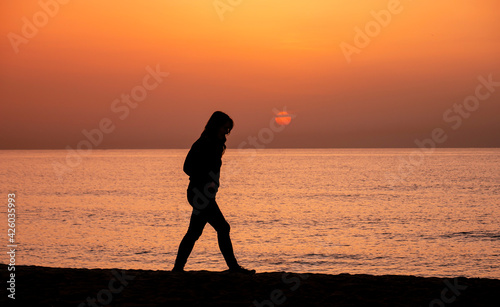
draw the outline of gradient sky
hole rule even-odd
[[[220,15],[215,8],[213,0],[84,0],[69,0],[50,16],[45,26],[39,0],[5,0],[0,5],[0,94],[2,99],[0,117],[0,149],[11,149],[76,147],[85,137],[81,131],[96,129],[103,118],[109,118],[116,129],[105,135],[97,148],[188,148],[200,134],[209,116],[216,110],[225,111],[235,120],[235,127],[228,140],[228,147],[235,147],[269,127],[274,111],[285,108],[296,116],[283,131],[275,133],[267,147],[416,147],[414,140],[429,138],[434,129],[442,127],[448,138],[440,147],[500,147],[500,87],[454,130],[442,117],[445,112],[474,93],[480,76],[500,81],[500,2],[496,0],[400,0],[400,13],[391,15],[391,21],[347,62],[340,46],[343,42],[355,46],[355,27],[363,28],[375,19],[371,13],[386,10],[391,0],[243,0],[236,6]],[[148,67],[158,66],[170,75],[123,119],[111,108],[112,102],[141,84]],[[12,33],[22,36],[25,19],[32,21],[38,15],[38,32],[15,48],[11,42]],[[222,0],[218,3],[239,2]]]

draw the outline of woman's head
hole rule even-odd
[[[212,115],[208,121],[202,134],[202,136],[207,137],[211,139],[220,140],[224,143],[226,140],[225,135],[230,133],[233,127],[234,123],[232,119],[226,114],[220,111],[215,111]]]

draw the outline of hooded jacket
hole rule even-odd
[[[216,139],[201,136],[191,147],[186,157],[183,167],[184,172],[189,176],[191,186],[203,186],[212,182],[219,186],[220,170],[222,163],[223,141]]]

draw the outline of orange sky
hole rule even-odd
[[[108,118],[114,127],[114,131],[104,134],[97,148],[188,148],[199,135],[210,114],[216,110],[226,111],[235,121],[235,127],[227,142],[229,147],[238,147],[242,142],[268,128],[275,108],[281,111],[285,107],[296,116],[283,131],[276,133],[267,147],[415,147],[415,139],[429,138],[434,128],[442,128],[449,138],[440,147],[500,147],[500,86],[461,121],[459,128],[451,129],[458,119],[445,121],[442,115],[455,104],[462,104],[465,98],[475,93],[480,75],[500,82],[500,2],[496,0],[369,0],[219,0],[148,0],[84,0],[66,0],[54,7],[55,0],[7,0],[0,3],[0,93],[2,99],[0,117],[0,148],[75,148],[85,137],[81,131],[97,129],[103,118]],[[148,66],[154,69],[157,65],[169,75],[125,116],[115,108],[126,105],[121,101],[112,109],[113,101],[142,84]],[[371,12],[388,11],[388,6],[393,8],[389,22],[347,61],[341,47],[342,43],[356,47],[356,27],[364,30],[367,24],[374,26],[375,19]],[[214,3],[235,4],[230,10],[217,12]],[[35,16],[36,34],[26,31],[25,19],[32,23]],[[46,3],[51,16],[44,12],[39,3]]]

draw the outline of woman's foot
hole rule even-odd
[[[231,267],[228,271],[232,273],[240,273],[244,274],[251,275],[255,274],[256,272],[257,271],[253,270],[246,269],[240,266],[232,268]]]
[[[179,268],[174,266],[174,268],[170,271],[175,272],[185,272],[183,268]]]

